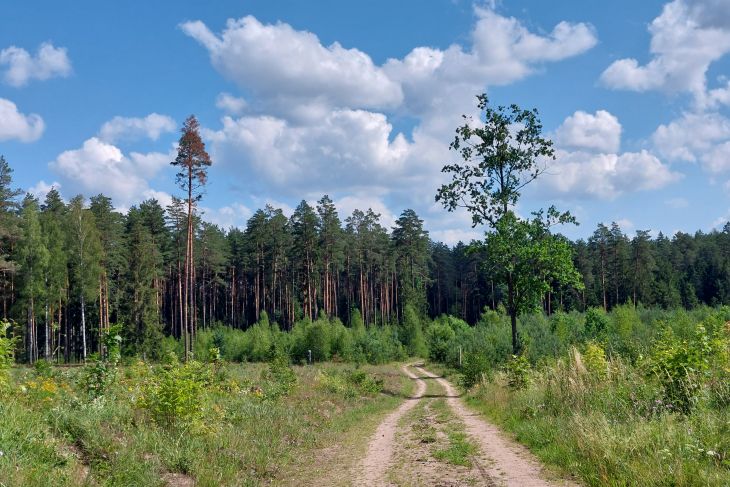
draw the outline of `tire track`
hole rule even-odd
[[[465,407],[453,386],[446,380],[418,366],[414,368],[425,376],[435,379],[446,391],[447,402],[455,414],[463,421],[467,433],[477,444],[483,453],[492,461],[484,467],[488,476],[498,484],[510,487],[544,487],[567,486],[577,487],[577,484],[566,481],[552,481],[548,480],[539,461],[523,446],[505,437],[497,427],[485,421],[475,413]]]
[[[426,390],[426,382],[414,375],[405,364],[401,369],[405,375],[416,382],[416,390],[413,395],[385,418],[378,427],[369,444],[367,454],[358,467],[357,482],[353,485],[372,487],[383,487],[389,485],[386,479],[386,473],[392,461],[394,449],[395,435],[398,423],[405,413],[412,409],[423,396]]]

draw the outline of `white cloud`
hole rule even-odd
[[[239,172],[241,162],[247,163],[254,174],[268,183],[280,187],[308,189],[312,185],[322,189],[351,187],[363,184],[386,183],[390,178],[401,174],[410,145],[400,133],[390,140],[392,128],[384,115],[360,110],[335,110],[318,123],[309,125],[296,125],[283,119],[267,116],[235,118],[223,117],[223,128],[218,131],[210,131],[205,134],[211,142],[214,159],[232,167]]]
[[[661,90],[668,92],[688,92],[694,95],[700,104],[705,103],[706,81],[706,73],[711,64],[730,52],[730,24],[727,13],[727,3],[723,1],[675,0],[665,5],[660,15],[652,21],[649,27],[651,38],[650,51],[653,58],[643,66],[634,58],[620,59],[611,64],[602,74],[601,81],[607,86],[614,89],[624,89],[636,91]]]
[[[432,231],[430,235],[432,239],[437,242],[441,242],[449,246],[453,246],[460,242],[467,244],[474,240],[480,240],[484,238],[484,233],[476,230],[468,229],[446,229],[444,230],[438,230]]]
[[[730,120],[717,113],[685,113],[679,118],[665,125],[660,125],[652,136],[652,141],[658,152],[669,159],[695,162],[705,153],[711,150],[714,145],[724,140],[730,139]]]
[[[38,115],[34,114],[26,115],[18,111],[17,106],[12,102],[6,99],[0,98],[0,141],[16,139],[22,142],[31,142],[40,138],[45,128],[44,120]]]
[[[631,152],[619,154],[594,154],[582,152],[570,152],[558,150],[556,154],[557,159],[538,183],[541,190],[564,197],[577,198],[586,198],[613,199],[620,195],[638,191],[658,189],[681,179],[682,175],[673,171],[655,156],[645,150],[637,153]]]
[[[117,116],[103,124],[100,130],[99,136],[103,140],[110,143],[114,143],[120,140],[134,140],[147,137],[152,140],[156,140],[164,133],[169,133],[175,131],[176,127],[175,121],[171,117],[154,113],[152,113],[143,118],[133,117],[125,117]]]
[[[202,130],[215,162],[236,178],[235,186],[255,196],[262,186],[291,194],[291,200],[319,194],[352,194],[347,199],[341,198],[343,219],[355,207],[365,210],[371,205],[390,224],[396,220],[388,209],[392,202],[425,213],[433,204],[433,195],[444,177],[440,168],[455,155],[448,152],[448,144],[455,127],[462,123],[461,115],[475,113],[475,96],[488,86],[510,83],[530,75],[549,63],[575,56],[592,48],[598,42],[593,27],[585,23],[560,22],[543,34],[531,31],[520,21],[483,7],[475,8],[475,26],[466,45],[455,44],[447,48],[416,47],[402,59],[390,59],[382,65],[376,65],[367,53],[335,43],[325,47],[313,33],[296,30],[286,23],[264,24],[251,16],[229,21],[221,32],[214,32],[200,21],[182,23],[182,30],[206,48],[214,68],[246,93],[247,101],[225,93],[219,95],[216,105],[229,115],[222,118],[222,128]],[[408,136],[393,129],[389,115],[414,117],[415,125]],[[445,218],[436,225],[454,226],[454,219]]]
[[[27,192],[35,196],[39,201],[43,202],[48,194],[54,187],[57,191],[61,186],[60,182],[54,181],[51,183],[46,183],[43,179],[35,185],[29,188]]]
[[[216,107],[231,115],[241,115],[248,105],[245,99],[233,96],[229,93],[220,93],[216,99]]]
[[[717,174],[730,172],[730,120],[719,113],[687,113],[665,125],[660,125],[652,136],[652,142],[659,153],[670,159],[691,162],[699,162],[704,170],[711,174]]]
[[[153,197],[161,201],[169,201],[169,196],[150,188],[146,177],[150,177],[164,166],[158,162],[163,160],[169,161],[169,154],[138,154],[126,157],[120,149],[93,136],[84,142],[82,148],[65,151],[48,165],[61,179],[66,190],[73,193],[82,193],[88,196],[103,193],[112,198],[116,205],[122,208],[126,208],[143,200]],[[157,161],[158,165],[153,167],[151,161]]]
[[[624,231],[628,229],[634,228],[634,224],[630,219],[626,218],[616,219],[615,221],[619,226]]]
[[[562,147],[592,150],[609,153],[619,152],[622,128],[617,118],[609,112],[599,109],[595,114],[590,114],[583,111],[577,111],[566,119],[556,131],[556,143]]]
[[[71,74],[72,70],[71,63],[68,57],[66,48],[57,48],[47,42],[40,45],[34,57],[24,49],[15,46],[11,46],[0,51],[0,66],[7,66],[4,75],[5,83],[18,87],[25,85],[31,79],[44,80],[54,77],[65,77]]]
[[[214,67],[227,78],[252,91],[257,95],[271,100],[279,99],[283,105],[295,100],[302,102],[322,102],[330,105],[369,108],[399,105],[402,95],[399,85],[388,78],[372,61],[368,55],[356,49],[347,49],[336,42],[326,47],[321,44],[317,36],[309,32],[296,30],[286,23],[264,24],[250,15],[240,19],[229,19],[221,35],[214,34],[202,21],[186,22],[181,25],[182,31],[195,39],[207,49]]]

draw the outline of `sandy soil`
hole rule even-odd
[[[484,455],[492,460],[485,465],[486,474],[495,481],[496,485],[528,487],[577,486],[573,483],[559,480],[551,480],[538,461],[525,447],[509,439],[495,426],[485,421],[464,405],[455,389],[448,381],[433,374],[420,367],[415,368],[425,376],[435,378],[445,389],[448,403],[455,414],[464,422],[467,434],[479,447]]]
[[[387,486],[386,473],[392,461],[395,441],[395,433],[400,419],[413,408],[426,391],[426,383],[417,377],[404,365],[401,371],[416,382],[416,390],[412,397],[399,406],[395,411],[388,415],[378,427],[369,444],[367,454],[359,466],[356,479],[353,485],[380,487]]]

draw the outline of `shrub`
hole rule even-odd
[[[413,307],[409,304],[405,306],[403,321],[403,342],[410,356],[417,357],[424,357],[428,356],[428,348],[424,336],[420,318]]]
[[[463,354],[462,370],[461,368],[462,373],[460,381],[463,386],[468,389],[483,381],[489,371],[490,365],[488,359],[484,354],[475,352],[467,352]]]
[[[601,308],[592,307],[587,310],[585,314],[585,334],[590,338],[597,338],[603,336],[608,328],[609,324],[609,319],[605,311]]]
[[[290,365],[288,356],[282,353],[275,352],[267,370],[262,374],[263,378],[269,382],[266,392],[266,397],[276,398],[289,395],[295,386],[297,381],[297,377]]]
[[[452,347],[452,342],[455,337],[455,333],[446,320],[439,319],[433,322],[427,329],[427,337],[429,348],[429,357],[433,360],[439,362],[445,362],[449,352]]]
[[[590,340],[586,345],[585,351],[582,358],[587,370],[595,377],[602,379],[606,377],[608,372],[608,362],[607,362],[604,349],[598,344]]]
[[[89,362],[83,368],[79,376],[78,385],[82,392],[92,399],[96,399],[102,397],[108,392],[110,387],[116,380],[116,370],[114,366],[108,362],[100,360],[96,354],[92,354],[89,358]]]
[[[513,355],[511,359],[505,364],[505,371],[507,375],[507,382],[509,387],[515,390],[524,388],[529,383],[529,379],[531,368],[529,363],[526,357]]]
[[[205,387],[210,381],[210,374],[204,365],[197,362],[191,361],[182,366],[160,367],[153,376],[143,385],[143,392],[138,401],[138,406],[148,411],[153,421],[163,427],[188,429],[196,427],[203,413],[203,403]]]
[[[688,413],[693,407],[702,384],[703,375],[709,370],[713,352],[710,339],[703,325],[696,325],[694,337],[690,340],[677,338],[670,328],[666,328],[660,338],[656,341],[646,364],[649,373],[657,378],[663,387],[666,401],[670,402],[677,409],[684,413]]]

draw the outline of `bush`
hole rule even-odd
[[[205,388],[211,382],[211,375],[209,370],[199,362],[191,361],[182,366],[159,367],[153,376],[143,385],[143,392],[138,401],[138,406],[148,411],[153,421],[163,427],[189,429],[199,426],[198,422],[203,415],[203,403]]]
[[[89,358],[89,362],[84,366],[79,376],[78,385],[82,392],[92,399],[100,398],[106,394],[116,379],[116,368],[109,362],[100,360],[96,354],[92,354]]]
[[[288,356],[275,352],[274,356],[271,361],[267,370],[262,374],[264,379],[269,382],[269,386],[266,391],[266,397],[276,398],[289,395],[292,391],[297,381],[297,377],[290,365]]]
[[[511,359],[505,364],[505,371],[507,375],[507,381],[508,385],[511,389],[516,390],[524,388],[529,382],[531,368],[529,363],[524,356],[517,356],[513,355]]]
[[[449,352],[453,347],[453,341],[456,335],[453,329],[449,325],[447,320],[440,319],[433,322],[427,329],[427,338],[429,349],[429,357],[433,360],[439,362],[446,362]]]
[[[480,353],[474,352],[467,352],[463,354],[463,360],[461,372],[462,373],[460,381],[463,386],[468,389],[481,382],[484,380],[490,368],[489,362],[486,356]]]
[[[663,335],[656,341],[646,364],[649,374],[657,378],[663,387],[665,398],[672,406],[684,413],[688,413],[695,404],[697,394],[702,386],[703,376],[710,368],[713,352],[713,348],[704,326],[700,324],[695,329],[695,334],[692,340],[680,339],[675,336],[671,329],[665,328]]]
[[[601,379],[606,378],[608,371],[608,362],[607,362],[604,349],[598,344],[592,341],[586,344],[585,351],[582,358],[587,370],[595,377]]]
[[[403,342],[410,356],[417,357],[424,357],[428,356],[428,348],[424,336],[422,328],[421,321],[414,308],[410,304],[405,306],[403,321]]]

